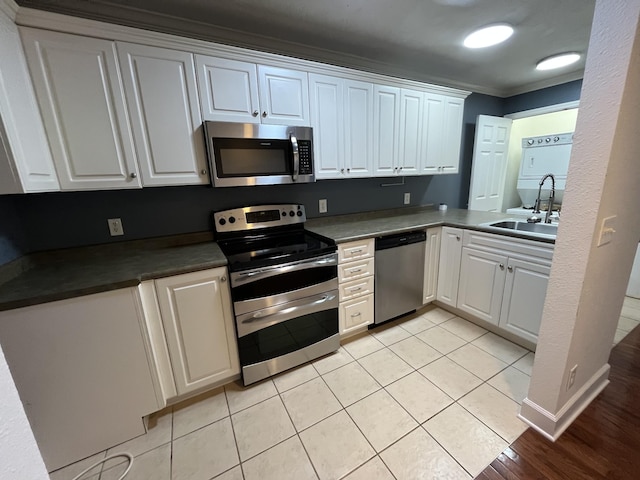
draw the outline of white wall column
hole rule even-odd
[[[640,0],[617,2],[597,0],[563,207],[563,213],[557,239],[530,388],[521,410],[521,417],[546,436],[555,440],[608,383],[608,360],[640,233],[640,142],[637,135],[640,122],[640,36],[638,32]],[[611,215],[616,217],[613,223],[614,232],[610,243],[598,247],[602,221]],[[577,366],[573,386],[568,387],[571,370]]]

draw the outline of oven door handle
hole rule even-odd
[[[282,274],[306,269],[336,265],[338,264],[337,254],[333,253],[328,255],[310,260],[308,259],[268,268],[259,269],[251,271],[239,272],[235,272],[231,274],[231,285],[234,287],[258,280]]]
[[[339,307],[338,293],[337,289],[317,295],[259,310],[238,316],[236,322],[239,338],[274,325],[290,320],[294,318]]]
[[[293,156],[293,173],[292,178],[294,182],[298,180],[299,172],[299,148],[297,138],[293,135],[291,135],[290,138],[292,148]]]

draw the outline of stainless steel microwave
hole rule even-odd
[[[308,127],[297,127],[274,125],[250,124],[204,121],[204,129],[206,140],[209,164],[213,186],[220,187],[307,183],[315,181],[313,157],[312,129]]]

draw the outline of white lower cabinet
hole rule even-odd
[[[450,304],[474,317],[494,325],[532,343],[536,343],[546,294],[554,246],[552,244],[464,230],[458,274],[457,298],[455,304]],[[445,278],[449,279],[455,276],[455,272],[443,272],[444,265],[441,260],[439,281]],[[448,298],[453,298],[452,290],[447,290]],[[449,252],[448,256],[455,256]]]
[[[540,325],[550,272],[550,266],[516,259],[509,259],[507,276],[502,303],[499,326],[523,338],[535,343]]]
[[[164,407],[154,387],[154,370],[147,352],[147,341],[140,300],[135,288],[127,288],[0,312],[0,338],[2,348],[47,469],[52,471],[145,433],[142,418]]]
[[[505,265],[508,257],[496,254],[463,247],[460,268],[460,275],[457,306],[462,310],[490,323],[497,325],[499,321],[501,305],[505,280]]]
[[[338,245],[338,256],[339,260],[338,273],[340,297],[339,318],[339,334],[343,336],[362,330],[368,325],[374,323],[374,239],[365,239]]]
[[[457,307],[458,287],[458,279],[459,281],[463,229],[448,227],[443,227],[441,235],[441,244],[438,273],[437,292],[437,300],[442,303],[453,307]]]
[[[441,242],[442,227],[428,228],[426,234],[426,244],[424,272],[423,305],[436,300],[437,294],[438,276]]]
[[[155,280],[155,284],[162,323],[164,329],[173,375],[178,396],[206,388],[223,382],[240,373],[238,353],[226,267],[212,269],[173,276]]]

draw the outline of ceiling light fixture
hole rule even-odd
[[[473,32],[466,37],[463,43],[466,48],[483,48],[495,45],[503,42],[509,38],[513,34],[514,30],[512,26],[504,23],[484,27]]]
[[[581,58],[580,54],[573,52],[556,55],[546,58],[538,62],[536,68],[538,70],[549,70],[563,67],[572,64],[576,62]]]

